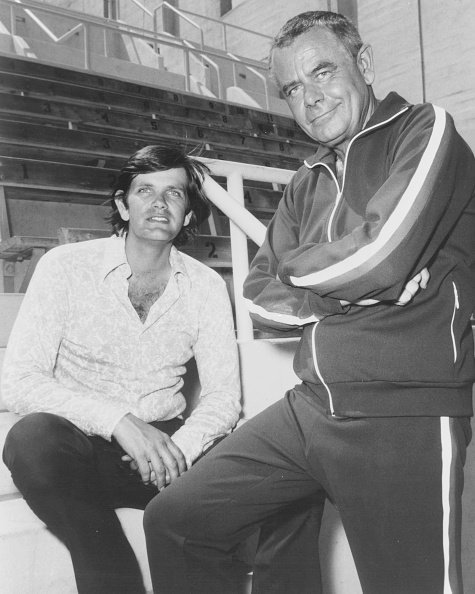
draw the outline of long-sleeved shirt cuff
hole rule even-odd
[[[191,429],[185,425],[176,431],[172,436],[172,440],[180,449],[185,457],[188,469],[193,463],[202,453],[204,449],[203,441],[205,436],[200,432]]]
[[[113,405],[102,403],[102,413],[100,417],[91,418],[90,422],[79,427],[87,433],[97,435],[109,441],[112,439],[112,435],[115,428],[122,418],[127,414],[131,412],[129,407],[115,404]],[[79,425],[83,424],[77,423]]]

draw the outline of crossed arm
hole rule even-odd
[[[394,303],[395,305],[404,306],[408,304],[420,290],[426,288],[430,279],[430,274],[427,268],[424,268],[423,270],[414,276],[411,280],[407,282],[402,292],[399,297]],[[353,305],[366,306],[370,306],[379,303],[379,301],[374,299],[363,299],[353,304]],[[351,302],[344,300],[340,300],[340,303],[344,306],[351,305]]]
[[[473,157],[456,132],[449,116],[438,108],[424,106],[413,109],[399,134],[386,180],[368,198],[360,224],[331,241],[301,242],[300,233],[302,222],[300,189],[302,177],[294,178],[287,187],[276,214],[268,228],[265,242],[256,257],[245,285],[245,293],[251,314],[258,326],[284,331],[318,321],[326,316],[344,314],[348,307],[382,305],[389,307],[407,305],[428,282],[430,264],[449,234],[468,200],[464,180],[473,167]]]

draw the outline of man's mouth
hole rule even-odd
[[[336,107],[335,107],[325,112],[326,113],[316,115],[310,122],[312,124],[321,120],[330,115],[335,111]]]
[[[168,218],[166,216],[162,215],[154,215],[156,216],[149,217],[148,220],[154,222],[168,222]]]

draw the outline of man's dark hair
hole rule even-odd
[[[340,14],[328,11],[309,11],[300,14],[288,20],[274,38],[270,50],[269,66],[272,70],[272,56],[275,49],[280,49],[289,46],[298,37],[315,27],[320,27],[325,28],[335,35],[345,47],[350,54],[355,58],[363,44],[359,33],[355,26],[347,18]]]
[[[199,226],[210,214],[210,204],[202,189],[202,185],[205,173],[209,173],[208,167],[185,153],[180,148],[150,145],[140,149],[127,160],[122,167],[111,194],[110,203],[112,211],[108,219],[114,234],[119,235],[128,229],[128,222],[122,219],[115,203],[116,198],[121,198],[127,207],[127,195],[133,180],[137,175],[179,168],[185,169],[188,184],[185,190],[187,198],[186,215],[191,211],[192,215],[189,224],[183,227],[172,243],[176,246],[184,245],[197,235]]]

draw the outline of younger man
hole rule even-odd
[[[238,363],[231,310],[225,283],[213,270],[175,249],[191,236],[210,211],[201,189],[205,167],[176,149],[148,146],[131,156],[122,169],[112,196],[113,237],[61,246],[50,251],[38,263],[11,335],[4,364],[2,395],[7,406],[24,417],[9,431],[3,457],[19,490],[38,517],[67,545],[72,557],[79,594],[137,594],[144,591],[138,564],[114,511],[118,507],[144,508],[165,486],[180,477],[217,438],[231,431],[241,411]],[[182,417],[186,404],[182,390],[186,364],[193,356],[196,360],[201,387],[200,400],[185,422]]]

